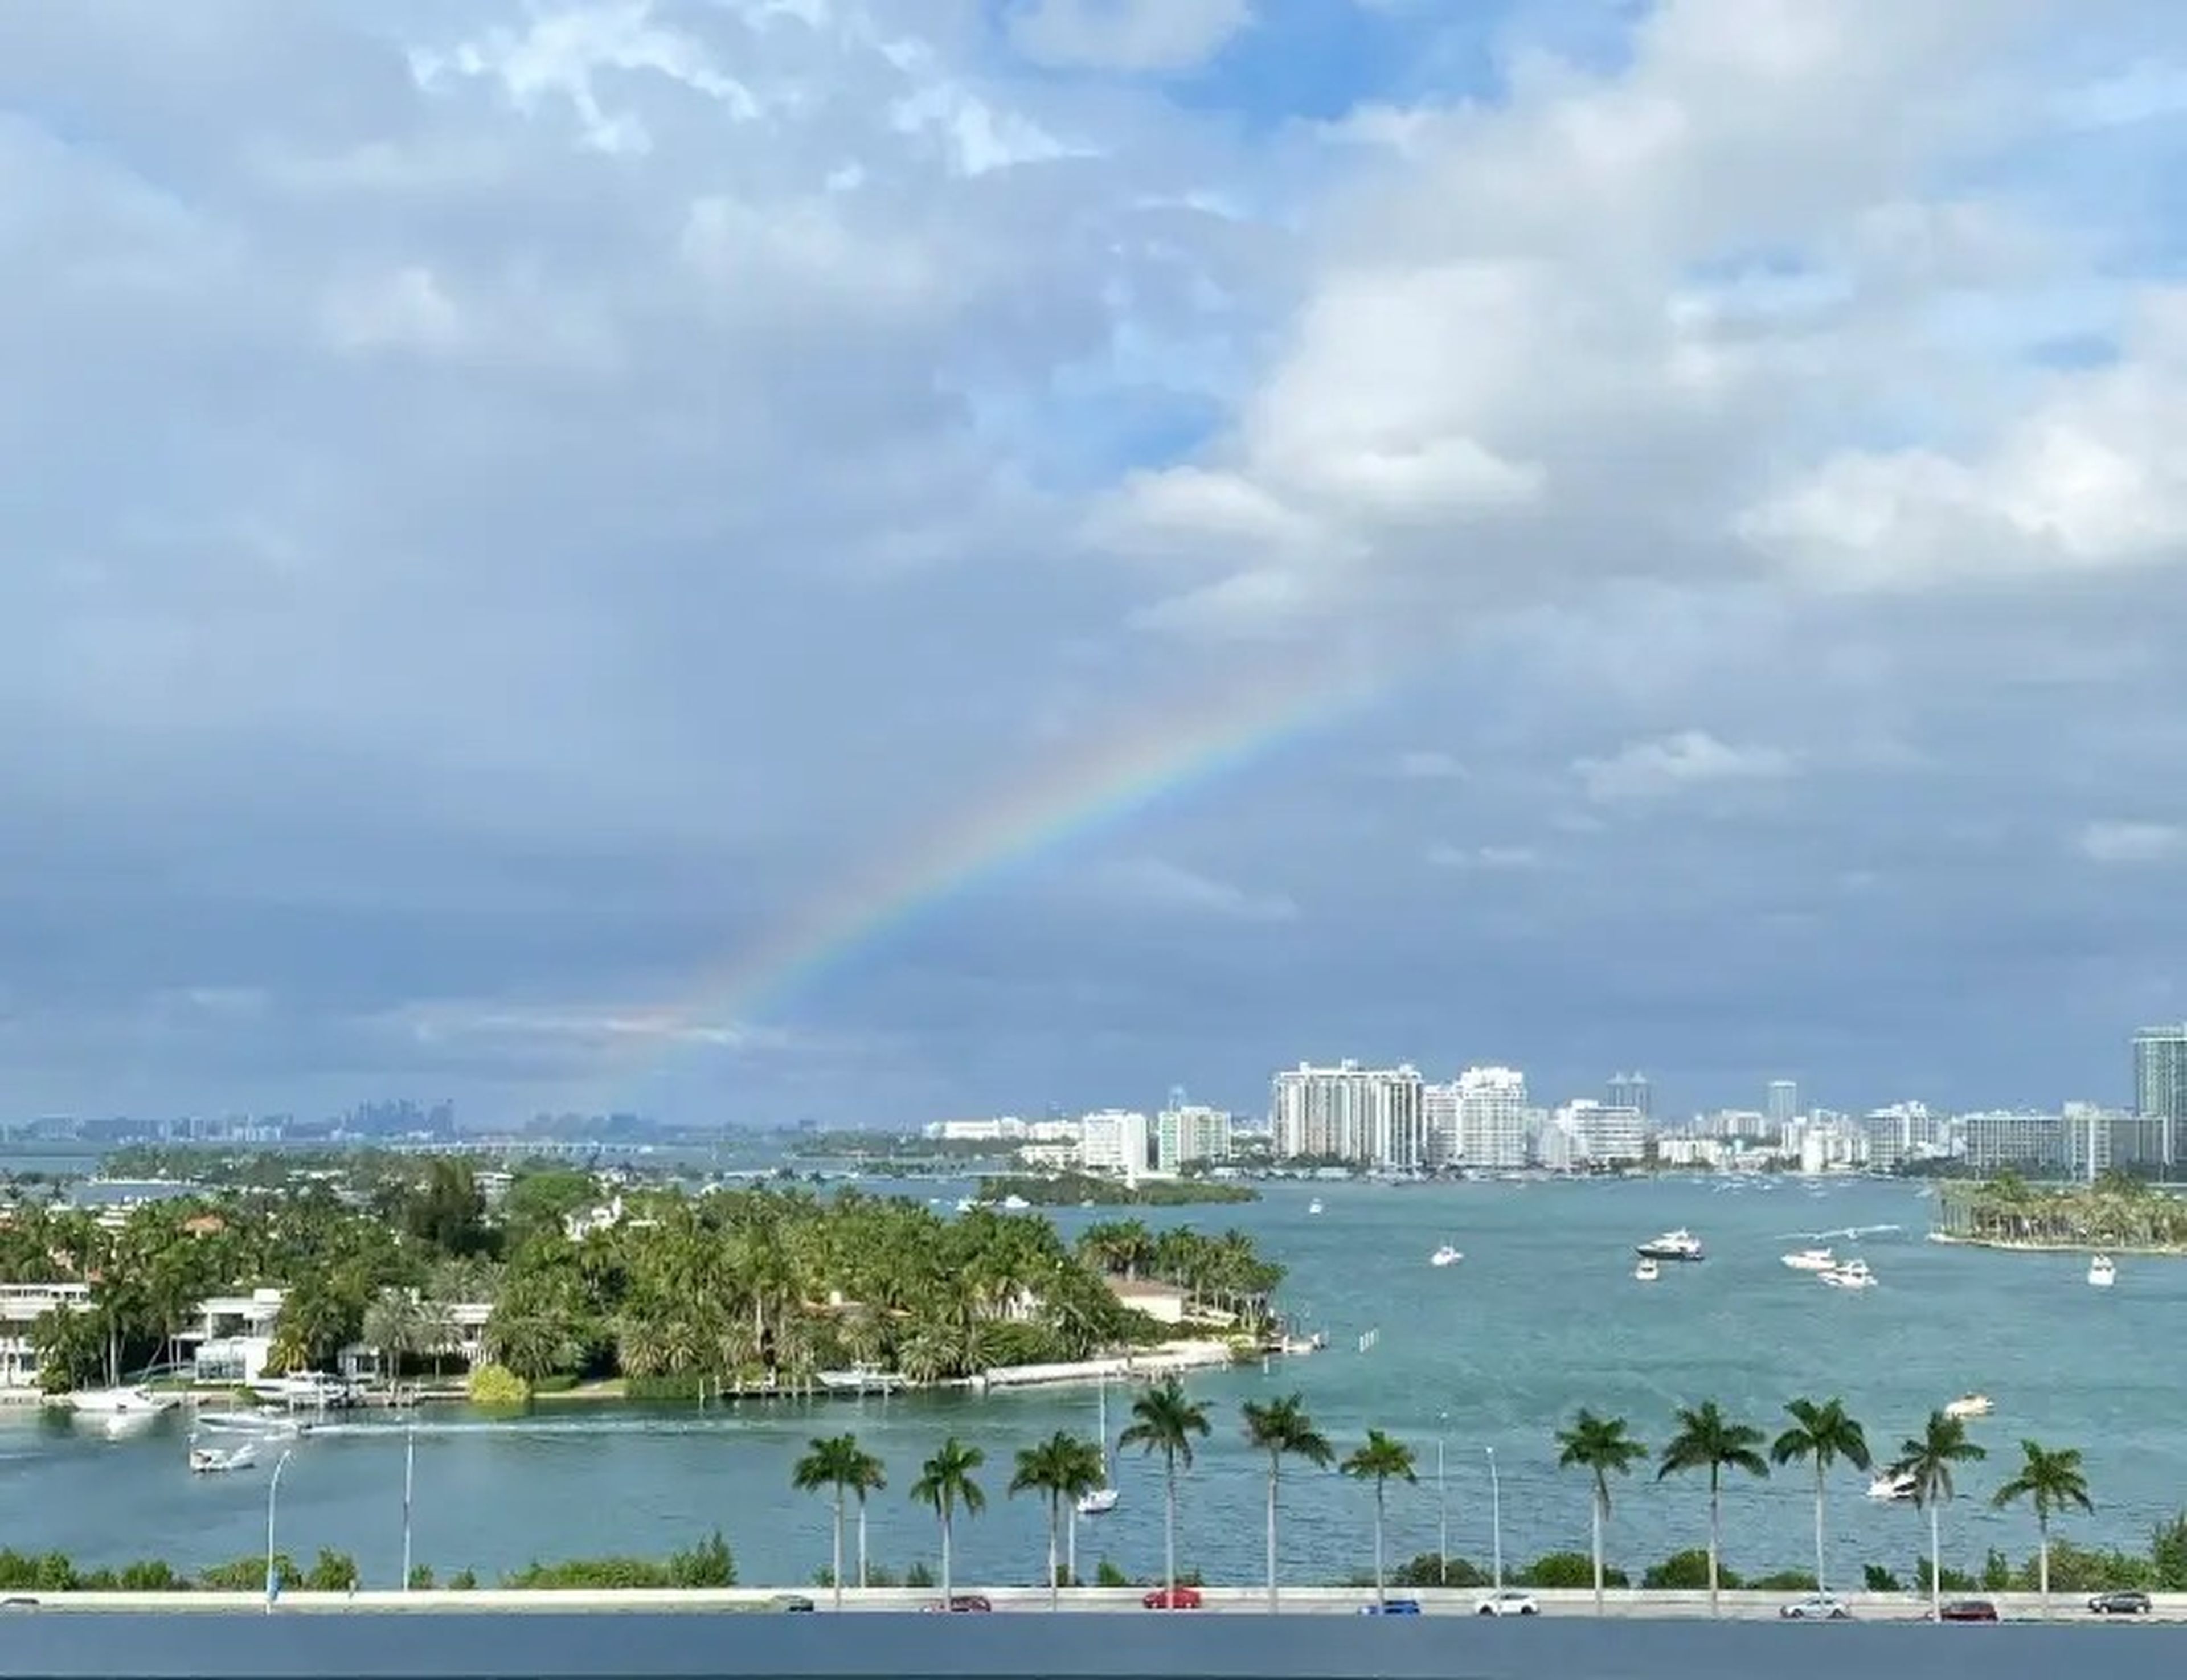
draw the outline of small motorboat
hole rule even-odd
[[[1886,1471],[1875,1477],[1867,1491],[1867,1497],[1881,1502],[1905,1502],[1914,1499],[1917,1488],[1916,1478],[1909,1473]]]
[[[247,1441],[232,1448],[222,1448],[197,1444],[194,1440],[188,1451],[188,1468],[193,1474],[216,1474],[233,1472],[246,1469],[256,1461],[256,1442]]]
[[[2115,1284],[2117,1270],[2115,1264],[2108,1255],[2098,1254],[2091,1259],[2087,1275],[2087,1282],[2091,1287],[2109,1289]]]
[[[1310,1201],[1307,1211],[1310,1216],[1318,1216],[1324,1212],[1324,1205],[1322,1200],[1317,1197]]]
[[[1829,1271],[1838,1264],[1831,1247],[1806,1249],[1781,1256],[1782,1264],[1790,1269],[1818,1273]]]
[[[1464,1255],[1453,1246],[1447,1244],[1436,1249],[1431,1258],[1431,1264],[1437,1267],[1445,1267],[1461,1261]]]
[[[1826,1286],[1840,1289],[1862,1290],[1875,1287],[1878,1280],[1864,1261],[1856,1258],[1834,1265],[1817,1273],[1818,1279]]]
[[[1635,1280],[1644,1283],[1654,1283],[1661,1278],[1661,1269],[1659,1262],[1652,1257],[1644,1256],[1638,1261],[1633,1274]]]
[[[1994,1409],[1990,1397],[1979,1393],[1971,1392],[1948,1403],[1942,1409],[1946,1417],[1964,1420],[1989,1416]]]

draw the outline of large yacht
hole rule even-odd
[[[2098,1254],[2091,1259],[2087,1275],[2087,1282],[2091,1287],[2111,1288],[2116,1281],[2116,1265],[2108,1255]]]
[[[1827,1247],[1810,1248],[1786,1254],[1780,1258],[1787,1268],[1810,1273],[1827,1272],[1838,1264],[1832,1249]]]
[[[1835,1264],[1817,1273],[1818,1279],[1827,1286],[1837,1289],[1859,1290],[1875,1287],[1878,1280],[1864,1260],[1855,1258]]]
[[[1678,1262],[1698,1262],[1705,1258],[1702,1243],[1691,1232],[1682,1228],[1665,1233],[1637,1246],[1636,1253],[1644,1258]]]
[[[1968,1419],[1989,1416],[1993,1409],[1993,1403],[1988,1396],[1976,1392],[1970,1392],[1948,1403],[1942,1409],[1947,1417],[1958,1419]]]
[[[67,1397],[70,1407],[77,1412],[107,1416],[152,1416],[164,1412],[180,1403],[178,1396],[171,1392],[158,1392],[142,1386],[125,1386],[71,1391]]]

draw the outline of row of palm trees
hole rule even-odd
[[[1719,1610],[1722,1495],[1727,1471],[1766,1478],[1774,1466],[1805,1465],[1813,1472],[1816,1587],[1825,1587],[1828,1475],[1841,1462],[1866,1472],[1875,1466],[1864,1425],[1834,1396],[1789,1402],[1786,1425],[1772,1439],[1763,1428],[1729,1418],[1714,1400],[1675,1412],[1673,1435],[1656,1456],[1657,1480],[1681,1474],[1706,1475],[1709,1495],[1708,1587],[1711,1614]],[[1386,1601],[1386,1496],[1389,1483],[1419,1481],[1415,1450],[1378,1428],[1342,1460],[1296,1394],[1241,1405],[1244,1439],[1266,1457],[1266,1582],[1268,1609],[1279,1609],[1278,1538],[1282,1473],[1287,1458],[1340,1472],[1373,1488],[1376,1602]],[[1138,1396],[1117,1446],[1161,1456],[1164,1471],[1164,1587],[1173,1593],[1178,1578],[1175,1537],[1179,1478],[1213,1428],[1206,1409],[1173,1374]],[[1037,1496],[1047,1503],[1047,1571],[1052,1609],[1057,1603],[1065,1512],[1107,1479],[1102,1444],[1063,1431],[1018,1452],[1006,1492]],[[858,1585],[867,1584],[867,1497],[888,1486],[885,1464],[849,1434],[814,1439],[792,1470],[799,1491],[833,1493],[833,1584],[841,1605],[846,1521],[855,1499]],[[1591,1554],[1598,1612],[1605,1591],[1604,1534],[1611,1510],[1611,1481],[1651,1456],[1625,1420],[1582,1409],[1556,1436],[1559,1466],[1591,1475]],[[1955,1497],[1954,1470],[1987,1457],[1959,1419],[1936,1410],[1885,1468],[1909,1482],[1913,1501],[1929,1515],[1931,1609],[1941,1597],[1941,1509]],[[2018,1471],[1992,1494],[1996,1507],[2028,1503],[2040,1530],[2039,1589],[2049,1599],[2051,1519],[2063,1510],[2093,1510],[2079,1450],[2049,1448],[2026,1440]],[[950,1595],[954,1520],[984,1510],[987,1495],[975,1475],[987,1463],[983,1450],[950,1436],[922,1465],[909,1497],[934,1513],[939,1525],[942,1594]]]
[[[1772,1440],[1763,1428],[1727,1417],[1713,1400],[1676,1410],[1674,1432],[1656,1457],[1657,1480],[1687,1472],[1706,1475],[1709,1497],[1708,1587],[1712,1615],[1718,1607],[1723,1484],[1727,1471],[1765,1478],[1774,1466],[1807,1464],[1813,1473],[1817,1587],[1825,1587],[1825,1516],[1829,1472],[1840,1460],[1865,1473],[1875,1466],[1864,1426],[1837,1398],[1793,1400],[1785,1407],[1790,1423]],[[1914,1504],[1928,1514],[1930,1531],[1930,1586],[1933,1611],[1941,1597],[1941,1511],[1955,1496],[1954,1470],[1987,1458],[1987,1449],[1970,1438],[1965,1419],[1935,1409],[1919,1434],[1907,1437],[1884,1471],[1907,1482]],[[1560,1467],[1584,1470],[1594,1477],[1591,1548],[1598,1608],[1604,1593],[1603,1530],[1611,1511],[1611,1476],[1625,1475],[1650,1453],[1622,1418],[1603,1418],[1583,1407],[1557,1437]],[[2021,1467],[1992,1497],[1999,1509],[2025,1500],[2034,1510],[2040,1536],[2038,1585],[2046,1602],[2049,1593],[2049,1524],[2060,1511],[2093,1509],[2080,1452],[2024,1440]]]

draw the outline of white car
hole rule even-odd
[[[1519,1589],[1503,1589],[1481,1600],[1477,1607],[1477,1615],[1491,1616],[1530,1616],[1539,1615],[1539,1604],[1532,1593]]]
[[[1843,1602],[1828,1594],[1818,1593],[1785,1604],[1779,1610],[1781,1619],[1801,1620],[1841,1621],[1851,1619],[1851,1610]]]

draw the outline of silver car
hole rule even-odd
[[[1786,1620],[1843,1621],[1851,1619],[1851,1610],[1843,1602],[1826,1593],[1817,1593],[1785,1604],[1780,1608],[1780,1617]]]
[[[1480,1601],[1476,1613],[1481,1615],[1500,1616],[1532,1616],[1539,1614],[1539,1604],[1532,1593],[1516,1589],[1502,1589]]]

